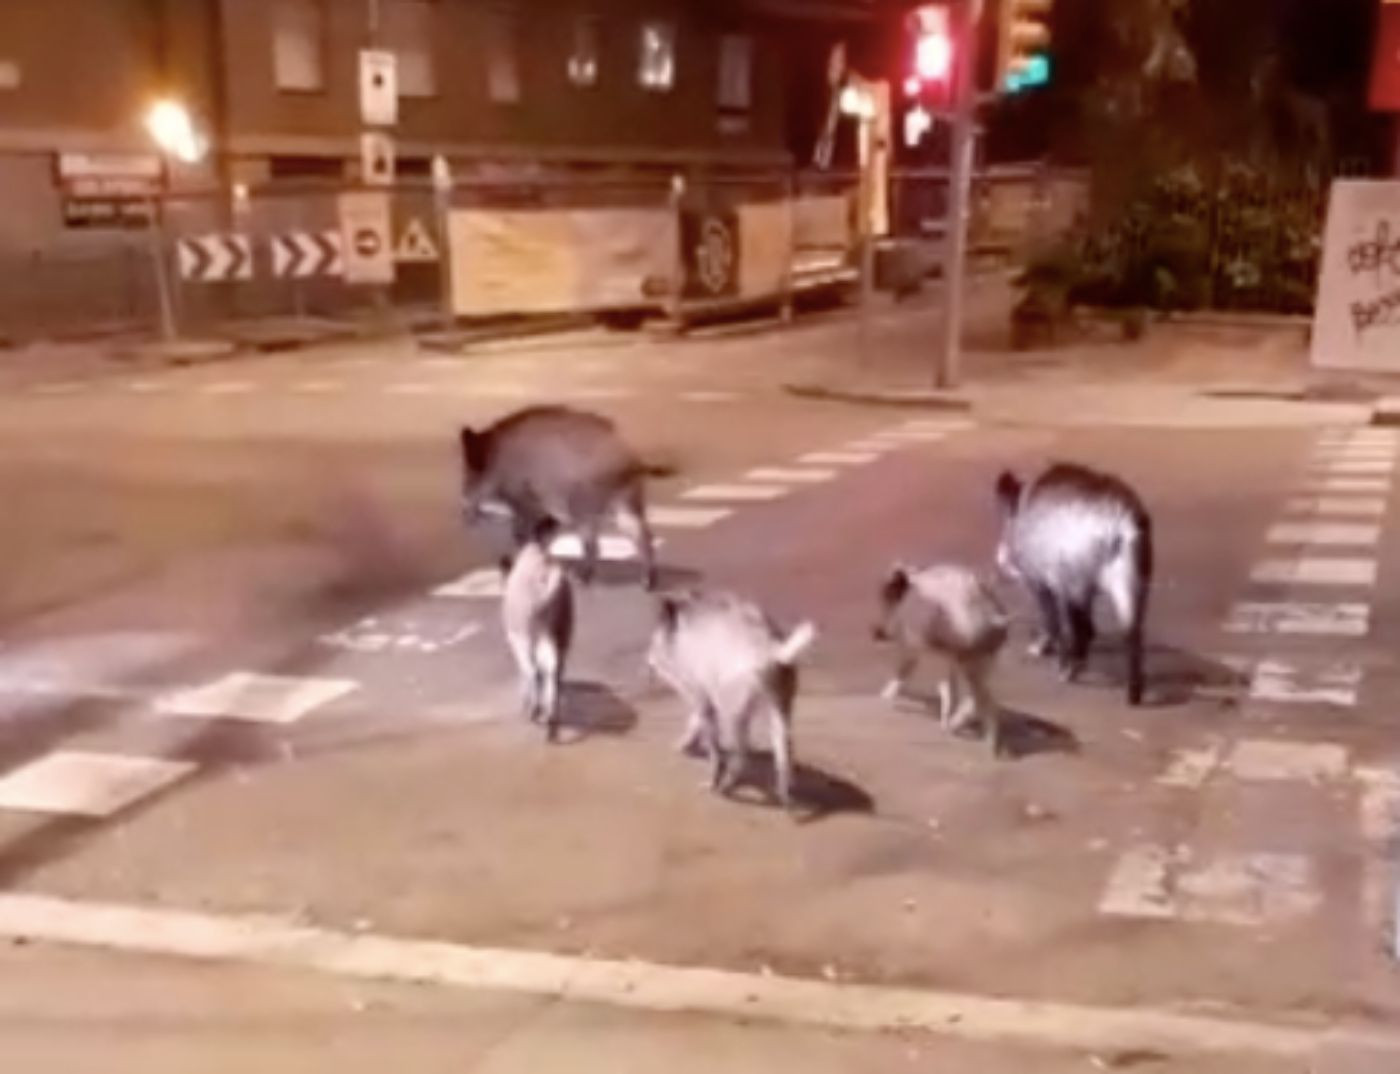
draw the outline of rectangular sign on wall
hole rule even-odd
[[[1332,184],[1314,319],[1312,361],[1315,366],[1327,368],[1400,371],[1400,181],[1337,180]]]
[[[341,254],[344,281],[350,284],[391,284],[396,276],[393,251],[390,198],[387,192],[358,191],[342,193],[338,202],[341,236]]]
[[[367,49],[360,52],[360,102],[362,123],[372,126],[392,126],[397,122],[398,102],[397,58],[393,51]]]

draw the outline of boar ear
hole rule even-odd
[[[999,476],[996,483],[996,498],[1006,514],[1010,515],[1015,513],[1019,505],[1023,487],[1019,478],[1010,471],[1003,471]]]
[[[468,471],[472,473],[479,473],[484,469],[486,441],[484,435],[467,426],[460,429],[459,438],[463,461]]]
[[[667,631],[675,631],[681,608],[681,599],[675,596],[662,596],[658,601],[657,607],[658,611],[658,624]]]
[[[559,522],[553,515],[543,513],[533,524],[531,531],[531,539],[546,549],[554,537],[560,533],[562,528]]]
[[[881,596],[887,603],[894,604],[902,600],[907,593],[910,585],[910,574],[908,568],[901,564],[895,564],[887,574],[881,586]]]

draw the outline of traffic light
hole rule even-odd
[[[905,81],[905,94],[916,102],[932,97],[931,103],[940,103],[947,98],[952,74],[954,51],[949,9],[945,4],[924,4],[914,9],[909,15],[909,25],[913,43],[912,67]]]
[[[1000,24],[996,88],[999,92],[1016,93],[1048,83],[1051,75],[1049,48],[1051,38],[1049,20],[1054,0],[1002,0]]]

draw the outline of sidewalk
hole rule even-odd
[[[691,364],[722,388],[742,383],[832,402],[973,410],[982,421],[1016,424],[1235,427],[1368,423],[1383,397],[1398,390],[1395,379],[1372,375],[1318,374],[1308,364],[1305,325],[1274,320],[1157,322],[1140,342],[1123,342],[1111,323],[1087,321],[1052,348],[1016,352],[1010,347],[1009,311],[1015,293],[1003,275],[975,278],[968,291],[964,355],[956,392],[931,390],[943,307],[936,283],[910,301],[897,303],[881,293],[866,314],[849,307],[800,315],[794,322],[742,321],[708,326],[676,339],[577,325],[552,333],[453,333],[413,337],[412,318],[358,323],[286,318],[224,326],[219,338],[173,348],[127,336],[0,350],[0,387],[43,380],[83,379],[155,366],[223,359],[239,360],[269,351],[300,350],[312,361],[369,343],[410,357],[415,353],[470,365],[501,355],[548,354],[564,362],[573,351],[615,355],[625,363]]]

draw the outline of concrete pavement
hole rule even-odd
[[[352,935],[531,951],[812,981],[856,997],[860,984],[1063,1005],[1088,1026],[1134,1011],[1198,1014],[1324,1044],[1329,1031],[1380,1031],[1400,998],[1382,950],[1387,859],[1396,835],[1396,762],[1386,704],[1395,680],[1391,475],[1398,444],[1313,408],[1306,425],[1267,429],[1246,412],[1221,428],[1072,428],[790,400],[780,383],[817,364],[792,338],[580,359],[533,350],[469,368],[348,352],[313,372],[302,358],[269,360],[246,389],[229,390],[227,370],[173,371],[158,388],[40,393],[3,403],[0,475],[25,509],[9,540],[71,589],[36,605],[18,605],[1,658],[0,876],[8,893],[74,901],[49,934],[11,916],[8,930],[57,940],[95,905],[290,919]],[[451,429],[545,392],[612,411],[649,454],[674,454],[683,472],[655,490],[667,565],[758,594],[786,619],[813,614],[823,627],[797,718],[806,823],[761,807],[762,770],[740,804],[717,801],[700,789],[697,765],[670,752],[678,710],[638,674],[648,606],[629,584],[606,585],[586,594],[569,744],[550,751],[515,717],[482,545],[461,540],[452,509]],[[1003,464],[1027,468],[1053,456],[1100,462],[1135,480],[1157,512],[1164,557],[1153,613],[1152,706],[1125,710],[1111,652],[1086,686],[1061,686],[1048,669],[1009,653],[1000,683],[1024,756],[996,765],[977,744],[947,739],[917,710],[893,711],[874,699],[888,660],[867,638],[875,577],[894,557],[987,559],[995,533],[989,483]],[[534,1021],[518,1034],[521,1064],[612,1036],[654,1056],[730,1034],[736,1063],[772,1064],[770,1045],[835,1064],[904,1062],[877,1037],[828,1048],[824,1032],[735,1028],[732,1010],[654,1023],[642,993],[613,1012],[565,1004],[559,1034]],[[1049,1034],[1009,1045],[932,1044],[972,1070],[1081,1070],[1091,1057]],[[104,587],[67,578],[96,520],[119,542],[120,575]],[[22,955],[81,975],[186,973],[125,955],[112,963],[31,944]],[[1303,1070],[1309,1060],[1245,1050],[1219,1069]],[[176,953],[155,929],[121,933],[138,951]],[[1161,1060],[1196,1072],[1222,1062],[1208,1049]],[[343,377],[354,391],[294,391],[312,377]],[[253,970],[209,969],[212,997]],[[179,1057],[189,1030],[147,1038]],[[477,994],[454,998],[469,1036]],[[511,375],[519,395],[481,391]],[[297,1055],[293,1029],[268,1047]],[[62,1048],[30,1028],[28,1047]],[[387,1021],[365,1038],[396,1040]]]

